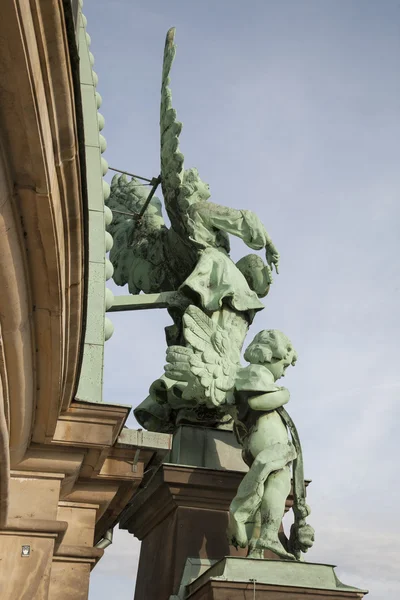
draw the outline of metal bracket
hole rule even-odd
[[[148,294],[126,295],[115,296],[113,305],[106,312],[113,312],[162,308],[181,306],[186,298],[180,292],[174,291],[169,292],[164,292],[157,294]]]

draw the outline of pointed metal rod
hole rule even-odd
[[[114,213],[124,215],[126,216],[135,217],[135,218],[139,215],[136,213],[126,212],[113,209],[112,210],[113,215]]]
[[[158,187],[161,182],[161,176],[160,174],[157,178],[153,178],[151,182],[153,186],[138,216],[138,219],[141,219],[148,206]]]
[[[147,198],[140,212],[141,213],[134,213],[116,210],[117,209],[112,209],[113,213],[119,214],[136,218],[137,220],[141,219],[148,206],[158,187],[161,182],[161,175],[157,178],[153,178],[152,181],[153,185]]]
[[[145,178],[128,172],[126,171],[117,169],[110,166],[108,166],[108,169],[113,171],[128,175],[135,178],[136,179],[142,180],[147,182],[152,183],[154,178],[152,179]]]

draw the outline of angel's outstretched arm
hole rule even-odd
[[[189,216],[193,239],[202,243],[205,232],[217,229],[236,236],[243,240],[246,245],[253,249],[258,250],[266,247],[267,253],[267,262],[272,265],[277,269],[279,261],[279,255],[271,239],[257,215],[251,211],[234,209],[209,202],[199,202],[189,207],[188,216]]]

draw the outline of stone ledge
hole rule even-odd
[[[63,561],[72,559],[78,562],[97,562],[102,557],[104,553],[104,549],[94,547],[90,547],[74,546],[61,544],[56,551],[54,555],[54,559],[64,560]]]
[[[264,559],[250,559],[238,557],[225,557],[214,564],[198,577],[187,584],[181,582],[186,589],[185,599],[226,599],[247,598],[246,591],[250,594],[255,591],[259,600],[275,598],[293,600],[301,595],[322,600],[329,598],[356,599],[363,598],[367,591],[343,584],[337,577],[332,565]]]
[[[58,419],[54,435],[49,442],[56,445],[73,445],[74,448],[81,447],[111,447],[115,442],[129,414],[130,408],[111,404],[93,403],[78,401],[74,401],[69,408],[67,412],[61,415]]]
[[[0,535],[20,535],[24,536],[54,538],[57,546],[61,544],[69,524],[65,521],[19,518],[13,518],[8,520],[5,528],[0,531]]]
[[[65,476],[64,473],[54,472],[47,472],[19,470],[14,469],[10,471],[11,478],[15,478],[32,479],[36,480],[37,479],[63,480]]]
[[[170,434],[156,433],[140,429],[136,430],[125,428],[121,432],[116,443],[116,447],[121,448],[135,446],[139,448],[150,448],[154,450],[158,450],[167,452],[171,450],[172,444],[172,437]]]

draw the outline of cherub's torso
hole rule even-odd
[[[254,456],[276,444],[287,444],[289,439],[287,430],[278,412],[275,410],[265,413],[259,414],[255,424],[249,433],[248,444],[248,449],[251,453]],[[252,411],[253,413],[257,413],[259,411]]]
[[[277,410],[255,410],[250,407],[249,402],[250,397],[261,397],[269,392],[274,392],[277,388],[273,375],[265,366],[252,364],[239,371],[236,383],[235,404],[231,412],[235,422],[235,429],[238,440],[245,449],[250,452],[253,457],[276,444],[287,444],[289,439],[287,429]]]

